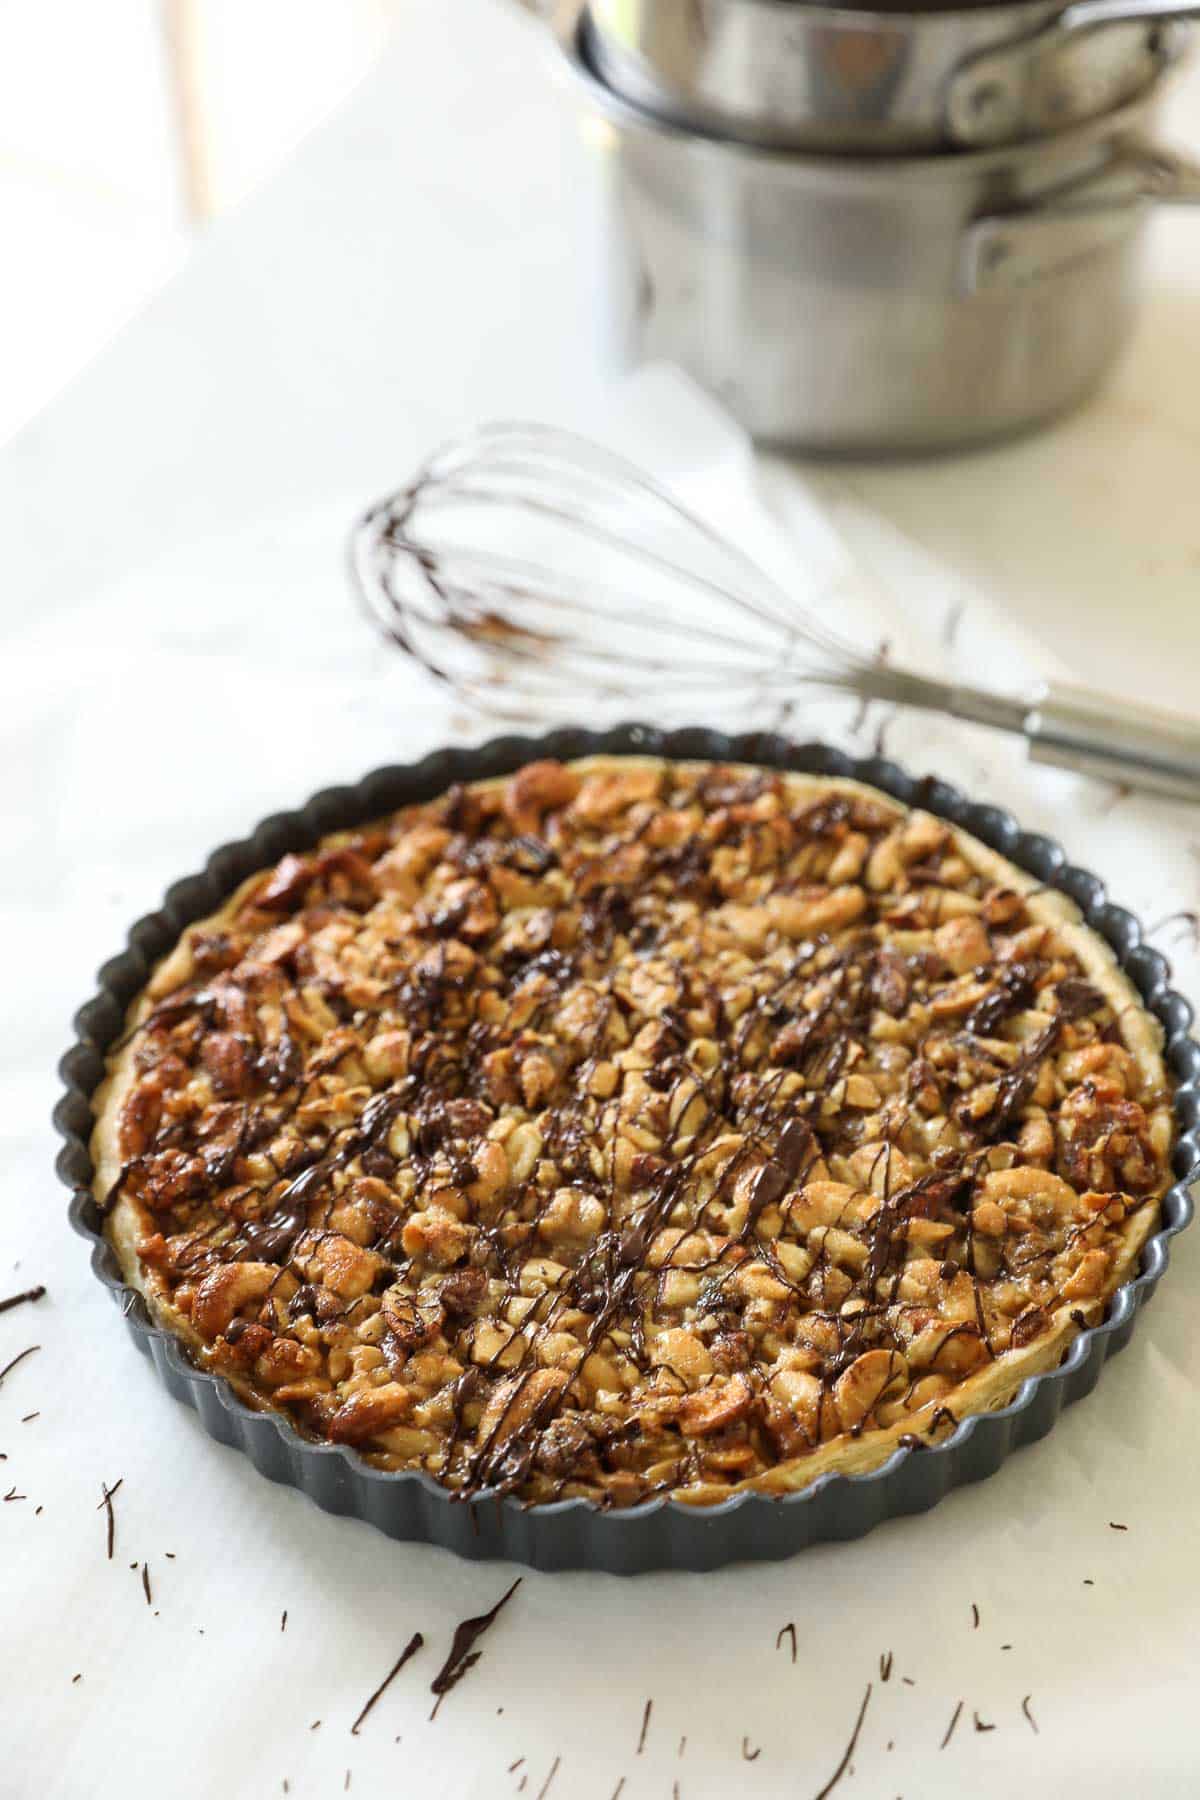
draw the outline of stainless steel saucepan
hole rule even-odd
[[[1180,50],[1189,29],[1177,22],[1199,16],[1197,0],[1024,0],[950,7],[883,0],[870,10],[798,0],[591,0],[583,10],[581,50],[596,74],[615,92],[661,119],[741,141],[811,150],[895,153],[1013,143],[1066,128],[1111,110],[1147,90]]]
[[[1158,92],[1087,124],[1023,146],[916,157],[830,157],[748,147],[668,126],[618,97],[592,72],[580,50],[577,21],[566,7],[557,17],[559,66],[573,76],[603,168],[600,234],[609,289],[608,330],[622,361],[662,357],[682,364],[763,441],[851,455],[947,449],[1020,431],[1081,401],[1104,373],[1125,340],[1137,302],[1139,252],[1148,215],[1158,201],[1200,204],[1200,169],[1146,141]]]

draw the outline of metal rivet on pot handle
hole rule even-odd
[[[1040,91],[1057,95],[1055,103],[1071,117],[1074,110],[1063,96],[1079,78],[1064,58],[1087,34],[1113,26],[1165,26],[1200,17],[1198,0],[1077,0],[1040,30],[968,56],[951,75],[946,93],[946,132],[951,141],[966,147],[992,147],[1041,130],[1055,129],[1054,117],[1038,118],[1035,95]],[[1155,46],[1164,64],[1179,54],[1179,37],[1164,31]],[[1064,57],[1057,82],[1048,79],[1059,56]]]

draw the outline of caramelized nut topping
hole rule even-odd
[[[940,820],[845,786],[818,794],[770,771],[610,760],[597,767],[541,762],[279,862],[192,935],[188,976],[141,1012],[117,1095],[115,1207],[133,1211],[144,1279],[159,1309],[209,1365],[316,1437],[357,1447],[384,1468],[421,1467],[458,1492],[497,1487],[536,1502],[573,1494],[620,1506],[666,1490],[705,1503],[835,1444],[944,1427],[984,1373],[1098,1309],[1120,1275],[1127,1234],[1166,1186],[1171,1133],[1164,1077],[1128,1049],[1120,1010],[1062,932]]]

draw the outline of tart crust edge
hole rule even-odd
[[[873,1427],[856,1438],[844,1433],[807,1454],[790,1459],[729,1489],[729,1498],[748,1491],[780,1495],[802,1490],[827,1473],[866,1473],[887,1461],[904,1442],[937,1443],[970,1416],[1003,1409],[1028,1378],[1058,1366],[1079,1331],[1099,1323],[1114,1293],[1131,1277],[1145,1243],[1158,1224],[1163,1189],[1149,1197],[1129,1219],[1103,1291],[1091,1299],[1061,1312],[1048,1332],[1024,1348],[1007,1351],[959,1383],[945,1401],[932,1402],[890,1427]],[[1033,919],[1051,925],[1064,937],[1087,977],[1115,1010],[1124,1047],[1136,1058],[1148,1089],[1167,1091],[1161,1027],[1119,965],[1111,947],[1085,923],[1075,902],[1057,890],[1046,890],[1028,873],[953,823],[943,820],[961,854],[977,873],[1023,894]],[[101,1208],[121,1169],[116,1139],[123,1102],[136,1077],[132,1034],[159,999],[193,977],[192,939],[229,919],[268,870],[262,867],[244,879],[216,911],[186,928],[177,945],[160,960],[127,1011],[120,1046],[107,1057],[107,1072],[92,1096],[94,1124],[90,1145],[95,1172],[92,1191]],[[116,1254],[125,1282],[145,1299],[154,1322],[172,1333],[202,1369],[207,1362],[205,1341],[165,1295],[162,1279],[142,1265],[137,1246],[148,1222],[144,1209],[122,1192],[105,1220],[104,1231]],[[855,793],[904,817],[914,810],[884,791],[850,778],[773,769],[794,795],[807,797],[834,792]],[[570,760],[566,766],[582,774],[637,766],[696,769],[718,766],[749,775],[767,766],[702,759],[603,754]],[[252,1410],[280,1413],[248,1380],[222,1370],[219,1377]],[[464,783],[471,792],[495,789],[510,779],[509,774]],[[349,830],[324,833],[319,843],[330,847],[354,834]]]

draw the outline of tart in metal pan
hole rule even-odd
[[[773,1556],[925,1506],[1049,1427],[1064,1401],[1086,1391],[1165,1265],[1165,1242],[1191,1215],[1182,1185],[1195,1160],[1191,1015],[1130,919],[1051,845],[946,788],[810,744],[633,728],[498,742],[368,777],[226,849],[140,926],[79,1021],[82,1042],[66,1059],[63,1169],[100,1275],[126,1297],[135,1338],[214,1433],[329,1507],[472,1554],[627,1570]],[[337,833],[434,800],[392,826],[271,867]],[[597,764],[499,782],[522,765],[591,757]]]

